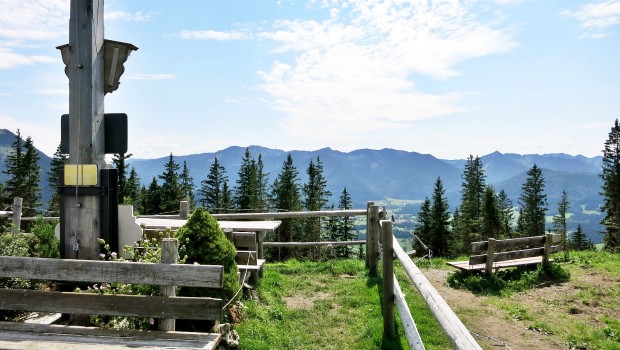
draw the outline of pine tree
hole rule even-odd
[[[432,249],[435,255],[445,257],[450,256],[453,252],[449,228],[450,226],[450,215],[448,211],[449,207],[441,179],[438,177],[435,183],[432,197],[432,201],[430,211],[431,219]]]
[[[603,181],[602,190],[601,194],[603,195],[604,199],[602,211],[606,212],[601,224],[605,226],[605,234],[604,238],[605,248],[613,252],[620,251],[620,126],[617,118],[612,128],[604,145],[603,153],[602,172],[601,177]]]
[[[257,169],[255,160],[251,156],[249,148],[246,148],[238,174],[238,178],[236,182],[237,186],[234,189],[236,206],[240,209],[246,210],[251,209],[255,209],[254,206],[257,201],[258,185],[256,182],[256,171]]]
[[[228,178],[226,174],[226,171],[217,158],[216,156],[210,167],[209,173],[206,179],[201,181],[201,186],[198,191],[201,205],[206,208],[209,212],[214,213],[219,212],[221,208],[224,208],[223,202],[224,198],[224,186],[228,187],[227,182]]]
[[[498,203],[498,198],[492,186],[486,186],[483,198],[482,225],[482,239],[495,238],[499,238],[501,225],[501,221]]]
[[[273,205],[277,210],[292,211],[299,211],[302,207],[300,196],[300,188],[297,168],[294,166],[292,157],[289,153],[280,171],[272,186],[272,197]],[[281,240],[285,242],[295,241],[299,241],[300,225],[299,219],[283,219],[279,231],[281,235]],[[289,249],[283,249],[283,254],[286,259],[291,256]]]
[[[168,162],[165,165],[165,171],[157,177],[163,181],[160,189],[161,199],[161,210],[164,212],[173,212],[179,210],[179,203],[184,197],[183,189],[182,189],[178,172],[181,167],[174,160],[172,153],[170,153]]]
[[[571,248],[575,250],[593,250],[594,246],[591,240],[589,240],[587,236],[583,233],[581,225],[578,225],[577,229],[572,235],[569,243]]]
[[[308,182],[304,184],[302,190],[304,197],[303,204],[307,211],[318,211],[323,209],[328,202],[331,192],[327,188],[327,181],[323,174],[323,167],[319,157],[317,157],[316,165],[311,159],[306,172],[308,175]],[[310,218],[306,220],[306,225],[305,225],[308,241],[320,241],[321,229],[320,218]]]
[[[338,241],[349,241],[353,239],[355,235],[355,230],[354,219],[348,216],[344,216],[339,218],[337,222],[337,230],[338,232],[336,236]],[[339,204],[339,209],[343,210],[347,210],[352,208],[352,201],[349,193],[345,187],[340,197]],[[349,246],[339,246],[336,250],[336,256],[344,258],[349,258],[351,254],[351,250]]]
[[[154,177],[148,188],[143,188],[143,206],[144,214],[158,214],[162,212],[162,201],[161,188],[158,183],[156,178]]]
[[[545,183],[544,177],[542,173],[542,169],[535,164],[527,173],[527,178],[522,187],[522,193],[519,199],[522,211],[520,216],[522,231],[521,233],[527,236],[540,236],[545,234],[545,215],[547,208],[547,195],[544,193]]]
[[[8,176],[5,185],[5,191],[9,201],[12,203],[12,198],[17,197],[22,197],[22,193],[25,189],[25,179],[23,167],[24,159],[24,149],[23,140],[22,140],[20,131],[18,128],[14,141],[11,146],[11,150],[5,159],[5,165],[6,169],[2,172]]]
[[[50,168],[47,174],[48,185],[54,189],[57,187],[62,186],[61,180],[61,175],[64,169],[64,166],[68,158],[67,155],[63,154],[60,149],[60,146],[58,146],[51,160]],[[55,216],[59,215],[60,211],[61,202],[61,198],[57,191],[52,191],[52,196],[48,204],[48,209],[51,215]]]
[[[135,211],[140,212],[144,209],[142,207],[141,188],[140,179],[136,169],[132,166],[126,185],[126,196],[123,202],[125,204],[129,204],[133,205]]]
[[[188,201],[190,208],[194,208],[194,190],[195,186],[187,165],[187,161],[183,160],[183,169],[179,178],[180,182],[180,186],[182,195],[181,199]]]
[[[128,197],[127,183],[128,181],[128,166],[127,161],[133,154],[114,154],[112,161],[116,168],[118,172],[118,203],[120,204],[125,202],[125,198]]]
[[[256,188],[256,201],[254,206],[256,210],[263,211],[267,211],[268,207],[269,198],[268,185],[268,173],[264,173],[264,163],[262,159],[262,154],[259,153],[257,162],[256,163],[256,169],[255,173],[257,190]]]
[[[234,208],[234,202],[233,198],[232,193],[228,185],[228,181],[224,181],[222,188],[222,196],[221,200],[220,207],[221,208],[226,211],[230,210]]]
[[[5,161],[6,168],[3,172],[8,175],[8,179],[5,185],[5,191],[9,198],[20,197],[23,199],[23,210],[22,212],[24,216],[33,216],[37,213],[35,208],[41,205],[39,201],[41,197],[40,180],[40,169],[38,162],[40,158],[30,136],[24,142],[18,129],[16,136],[11,148],[11,153],[6,156]]]
[[[568,210],[569,206],[568,195],[564,189],[561,196],[560,202],[558,202],[558,215],[553,217],[555,232],[561,235],[561,248],[564,252],[565,258],[568,258],[567,230]]]
[[[499,215],[500,227],[500,238],[513,238],[513,232],[512,223],[514,214],[513,211],[513,205],[506,192],[502,189],[499,193],[497,197]]]
[[[460,220],[456,235],[462,239],[462,247],[468,251],[472,241],[476,241],[481,239],[482,223],[483,217],[483,199],[485,188],[485,176],[482,162],[478,156],[474,158],[471,154],[466,162],[462,176],[461,194],[462,196],[460,208]]]
[[[431,243],[433,240],[432,234],[431,207],[431,203],[430,198],[426,197],[422,204],[417,218],[418,224],[414,231],[414,233],[417,239],[416,240],[413,247],[416,251],[421,252],[427,252],[427,249],[431,247]]]

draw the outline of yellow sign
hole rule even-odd
[[[64,184],[67,186],[93,186],[97,185],[97,165],[92,164],[80,165],[75,165],[69,164],[65,165],[64,174]]]

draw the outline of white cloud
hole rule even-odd
[[[339,1],[331,0],[321,3],[330,12],[332,6],[340,9],[339,13],[322,22],[303,20],[290,21],[284,20],[274,23],[275,31],[259,33],[260,38],[273,40],[279,44],[274,53],[291,53],[296,56],[292,62],[274,62],[270,70],[258,72],[265,82],[258,87],[270,96],[268,103],[285,114],[284,127],[301,138],[312,139],[321,134],[321,140],[342,140],[359,133],[381,130],[391,130],[410,125],[414,121],[464,111],[458,105],[464,93],[428,94],[415,86],[415,74],[422,74],[437,79],[447,79],[460,75],[454,65],[468,59],[511,50],[517,45],[508,34],[477,21],[468,11],[468,7],[456,1],[406,1],[379,3],[360,0],[347,2],[348,7],[343,7]]]
[[[29,56],[18,53],[10,49],[0,46],[0,69],[8,69],[17,67],[23,65],[31,65],[37,63],[53,63],[58,61],[58,59],[53,57],[45,56]]]
[[[125,78],[132,80],[163,80],[174,79],[178,77],[177,75],[171,74],[130,74]]]
[[[581,28],[587,32],[582,37],[586,38],[600,38],[608,36],[608,34],[599,31],[616,25],[620,23],[620,0],[606,0],[608,1],[596,2],[591,2],[581,5],[577,10],[566,10],[560,13],[564,16],[573,18],[579,22]]]
[[[182,39],[191,40],[213,40],[220,41],[243,40],[250,38],[249,33],[236,31],[219,31],[209,30],[199,31],[183,30],[179,35]]]
[[[134,12],[134,13],[122,11],[106,11],[104,15],[105,20],[115,21],[116,20],[123,21],[140,22],[149,21],[153,17],[153,13],[144,13],[140,11]]]

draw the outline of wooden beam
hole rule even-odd
[[[30,290],[12,289],[0,289],[0,309],[7,310],[48,312],[57,312],[71,314],[122,316],[146,317],[159,318],[188,319],[221,320],[221,309],[223,304],[221,299],[207,298],[174,297],[112,294],[76,293]]]
[[[321,246],[340,246],[359,245],[366,244],[366,240],[356,240],[352,241],[336,241],[328,242],[330,241],[318,242],[265,242],[262,244],[266,247],[298,247]]]
[[[257,251],[247,251],[237,250],[236,260],[237,264],[248,265],[256,265],[257,263]]]
[[[529,247],[534,246],[543,246],[545,240],[545,236],[536,236],[532,237],[526,237],[510,239],[496,240],[496,251],[513,250],[519,248]],[[488,241],[481,241],[477,242],[471,242],[471,252],[473,253],[486,252],[488,245]],[[557,243],[561,241],[561,235],[553,234],[552,237],[552,243]]]
[[[401,289],[395,274],[393,275],[394,283],[394,302],[402,322],[406,338],[410,349],[415,350],[424,350],[425,348],[414,320],[405,299],[405,296]]]
[[[334,216],[366,216],[367,210],[357,210],[353,209],[351,210],[341,210],[319,211],[288,212],[260,213],[238,213],[216,214],[210,214],[218,220],[249,220],[272,219],[297,218],[327,217]]]
[[[381,229],[380,234],[383,238],[383,314],[384,336],[388,338],[394,338],[396,335],[395,330],[394,307],[394,275],[393,258],[394,254],[393,249],[393,245],[392,222],[388,220],[383,220],[379,222]]]
[[[536,248],[526,249],[514,251],[495,253],[493,261],[496,262],[526,258],[538,256],[543,256],[544,248],[540,247],[541,248]],[[487,253],[482,255],[478,255],[470,256],[469,263],[471,265],[482,264],[487,261]],[[550,246],[550,252],[553,253],[559,251],[559,246]]]
[[[36,258],[0,256],[0,277],[18,277],[32,279],[81,282],[109,282],[132,283],[159,285],[174,285],[194,287],[223,288],[223,267],[218,265],[163,264],[159,264],[132,262],[118,262],[87,260]]]
[[[166,238],[162,240],[162,255],[161,259],[163,264],[176,264],[178,261],[178,240],[173,238]],[[176,323],[174,319],[160,319],[158,326],[158,329],[164,331],[175,331]],[[176,296],[176,285],[161,285],[160,288],[160,296],[172,297]]]
[[[233,232],[233,243],[237,249],[252,250],[257,250],[257,241],[255,232]]]

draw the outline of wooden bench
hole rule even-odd
[[[487,241],[471,242],[471,250],[472,254],[478,254],[469,256],[469,261],[463,261],[447,262],[447,264],[461,270],[470,271],[475,271],[484,270],[488,274],[492,274],[493,269],[506,268],[524,265],[541,264],[545,265],[549,263],[549,255],[559,251],[559,246],[553,243],[559,243],[561,239],[561,235],[549,233],[543,236],[527,237],[511,239],[497,240],[491,237]]]
[[[0,310],[32,311],[78,315],[97,315],[141,317],[159,319],[159,331],[121,331],[88,327],[73,327],[57,325],[37,325],[13,322],[0,322],[0,349],[40,348],[53,349],[87,349],[91,346],[98,349],[147,347],[215,349],[220,341],[221,334],[175,331],[175,319],[206,320],[221,321],[223,303],[221,299],[202,297],[175,297],[175,286],[215,288],[223,288],[223,266],[165,263],[114,262],[106,261],[34,258],[0,256],[0,277],[90,283],[123,283],[157,285],[162,286],[160,295],[156,296],[64,292],[36,290],[6,289],[0,288]],[[176,239],[163,239],[163,261],[170,261],[169,255],[176,257],[178,243]]]
[[[262,273],[263,267],[265,263],[265,259],[259,259],[259,248],[258,236],[256,232],[235,231],[231,230],[224,230],[229,240],[234,244],[237,251],[236,261],[238,265],[240,284],[247,283],[256,284]]]

